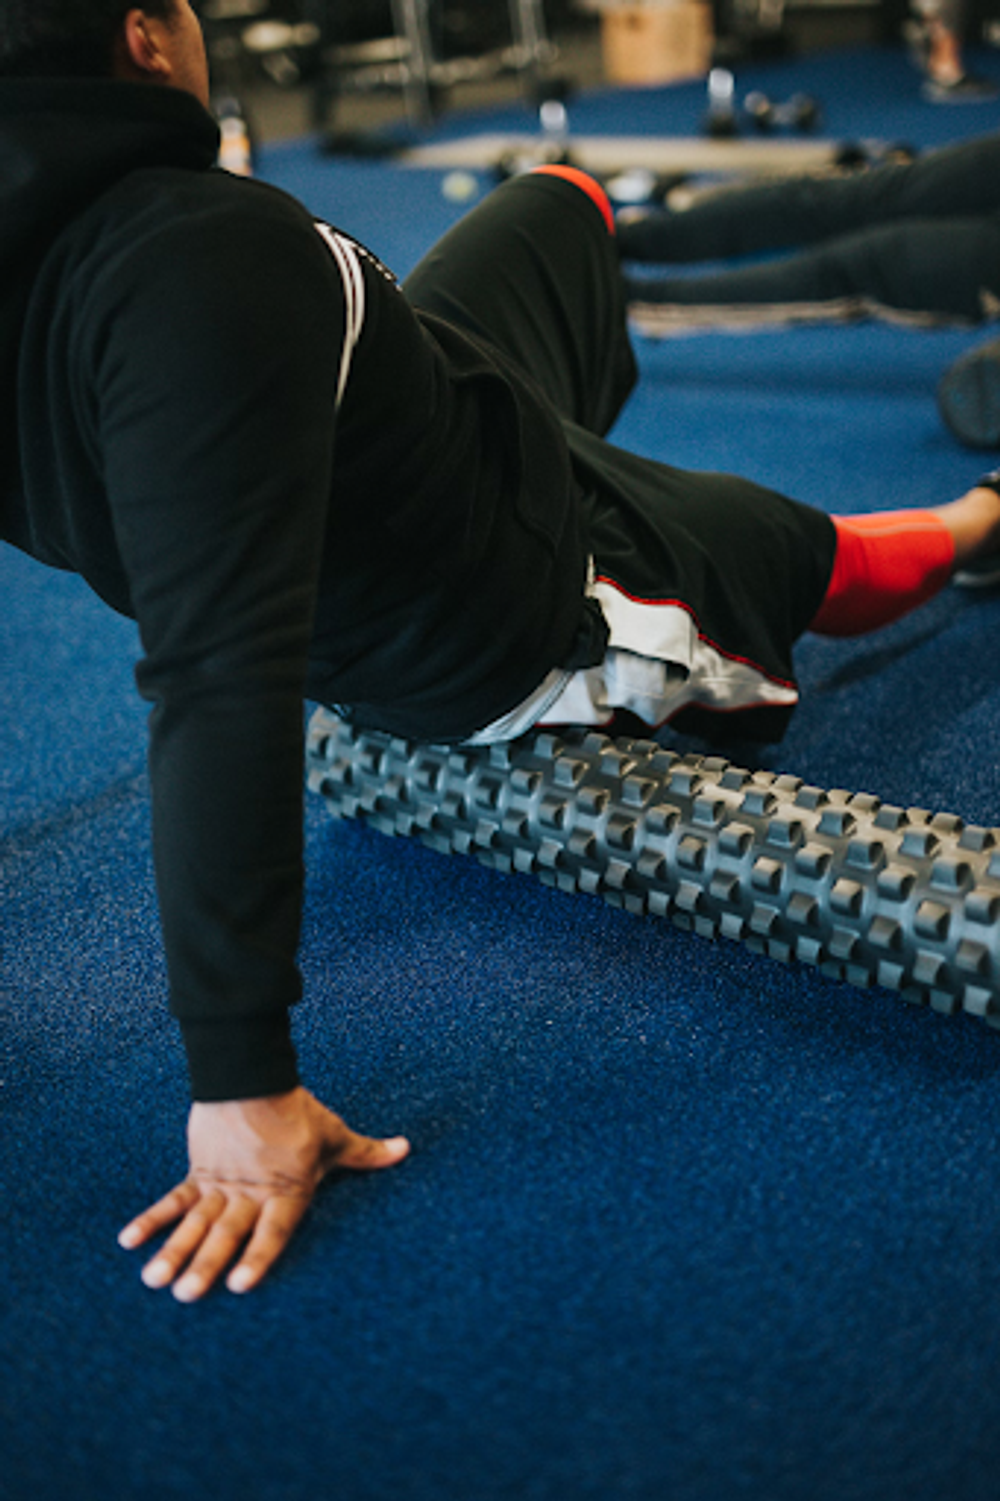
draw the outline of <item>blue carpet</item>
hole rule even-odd
[[[143,709],[130,682],[136,636],[78,584],[0,548],[2,883],[0,1494],[9,1501],[809,1501],[997,1501],[1000,1460],[993,1382],[1000,1382],[997,1184],[999,1039],[975,1023],[911,1010],[892,992],[855,990],[762,958],[329,819],[316,799],[308,807],[309,887],[302,956],[307,985],[296,1034],[311,1086],[361,1129],[410,1134],[415,1154],[394,1173],[327,1186],[280,1269],[248,1300],[221,1293],[190,1309],[140,1286],[137,1258],[116,1249],[116,1229],[183,1171],[184,1081],[179,1045],[169,1020],[151,884]],[[863,327],[641,345],[643,384],[617,430],[622,442],[685,466],[736,469],[830,509],[932,502],[960,492],[979,469],[940,427],[932,392],[940,368],[976,336]],[[995,665],[1000,602],[945,593],[921,614],[861,643],[804,642],[799,656],[805,698],[786,743],[757,759],[820,784],[876,791],[893,800],[1000,822],[1000,678]],[[301,144],[268,152],[264,171],[405,270],[459,210],[439,193],[440,174],[322,161]],[[747,71],[778,95],[807,87],[823,99],[832,133],[935,141],[996,126],[996,109],[936,110],[915,101],[913,74],[894,53],[860,52]],[[702,91],[688,87],[579,100],[572,113],[579,131],[696,130]]]

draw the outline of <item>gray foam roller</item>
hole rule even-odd
[[[966,824],[956,815],[890,805],[869,794],[819,789],[794,776],[746,770],[715,756],[678,755],[648,740],[612,740],[597,733],[535,734],[501,745],[475,749],[427,746],[376,732],[357,732],[323,708],[311,718],[308,741],[308,781],[336,816],[358,818],[386,834],[409,835],[440,852],[470,854],[494,869],[530,873],[557,889],[595,894],[633,913],[667,919],[699,935],[737,940],[780,961],[796,959],[856,985],[879,984],[945,1013],[964,1011],[1000,1027],[1000,831]]]

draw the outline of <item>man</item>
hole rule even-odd
[[[601,440],[634,380],[608,202],[589,179],[560,169],[508,183],[451,232],[410,278],[405,298],[377,259],[273,189],[217,171],[202,34],[188,0],[0,0],[0,353],[6,388],[0,481],[0,535],[42,560],[78,571],[105,601],[138,621],[143,651],[136,681],[149,701],[154,853],[172,1008],[181,1025],[192,1082],[188,1178],[121,1233],[128,1248],[176,1226],[142,1275],[190,1302],[223,1277],[233,1292],[253,1288],[282,1251],[326,1171],[390,1167],[408,1152],[406,1140],[361,1138],[300,1085],[289,1027],[302,887],[303,697],[347,706],[361,722],[417,738],[454,742],[498,739],[553,717],[604,723],[620,707],[651,719],[740,709],[772,734],[796,703],[790,648],[803,629],[863,630],[912,607],[1000,537],[1000,481],[991,480],[939,511],[840,522],[730,476],[690,475],[623,454]]]
[[[911,162],[888,162],[865,172],[788,178],[706,192],[675,211],[627,209],[618,217],[619,245],[625,262],[675,264],[754,256],[750,263],[698,274],[626,273],[627,296],[636,327],[654,337],[701,327],[728,328],[879,317],[920,327],[951,323],[975,325],[1000,314],[1000,133],[931,151]],[[957,361],[943,379],[938,397],[945,420],[959,440],[976,447],[1000,446],[1000,341],[994,341]]]

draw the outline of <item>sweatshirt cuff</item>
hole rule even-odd
[[[299,1083],[296,1055],[290,1034],[290,1020],[287,1011],[274,1014],[245,1016],[222,1020],[184,1019],[180,1024],[189,1070],[192,1098],[199,1102],[213,1102],[278,1094],[294,1089]]]

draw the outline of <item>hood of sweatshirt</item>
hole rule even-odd
[[[219,132],[212,118],[193,96],[172,88],[110,80],[0,79],[0,508],[17,485],[16,429],[17,366],[23,320],[35,278],[47,253],[65,227],[106,191],[137,168],[175,166],[204,170],[214,163],[218,150]]]

